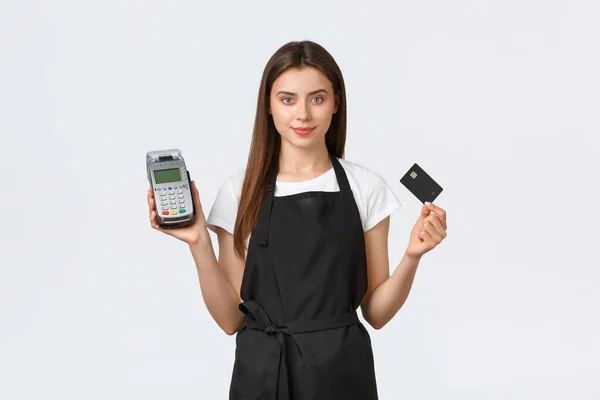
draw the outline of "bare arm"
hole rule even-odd
[[[191,184],[194,196],[194,205],[198,208],[197,217],[192,225],[175,229],[163,229],[158,226],[154,195],[151,187],[147,193],[150,223],[152,228],[174,237],[188,244],[196,266],[203,298],[209,312],[215,321],[227,334],[231,335],[238,331],[244,320],[244,314],[239,310],[238,306],[241,301],[239,294],[245,261],[234,254],[233,236],[222,228],[217,229],[219,245],[219,259],[216,258],[195,183],[193,180]]]
[[[369,286],[361,305],[364,317],[375,329],[380,329],[392,319],[405,302],[410,292],[421,257],[444,240],[447,236],[446,211],[433,204],[424,204],[420,215],[412,229],[409,239],[409,243],[402,259],[391,276],[389,275],[388,243],[389,223],[390,217],[386,218],[374,227],[365,233],[365,240]]]
[[[365,242],[367,254],[367,264],[369,287],[361,305],[362,312],[365,319],[373,328],[380,329],[390,321],[406,301],[411,289],[419,262],[421,257],[412,257],[405,255],[391,276],[389,272],[388,237],[390,217],[387,217],[370,230],[365,233]]]
[[[196,266],[203,298],[209,312],[218,325],[229,335],[236,333],[244,321],[244,314],[239,310],[238,306],[241,301],[239,290],[241,283],[245,262],[236,256],[233,249],[233,236],[222,228],[218,228],[219,256],[217,261],[208,230],[197,242],[190,243],[189,247]]]

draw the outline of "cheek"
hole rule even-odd
[[[334,111],[333,107],[329,106],[324,106],[326,107],[320,107],[318,111],[318,116],[319,114],[320,118],[327,119],[331,119],[333,115],[333,111]]]
[[[281,134],[285,135],[288,129],[287,128],[290,123],[290,118],[289,111],[280,107],[275,106],[271,108],[272,115],[274,125],[277,131]]]
[[[314,110],[313,114],[313,118],[319,121],[321,125],[330,123],[332,119],[334,110],[333,107],[329,107],[325,106],[326,107],[320,107]]]
[[[273,118],[276,123],[287,123],[292,116],[293,116],[293,112],[292,107],[283,107],[280,105],[276,105],[271,108]]]

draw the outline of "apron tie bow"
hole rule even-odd
[[[265,332],[270,335],[279,333],[280,332],[278,327],[277,326],[273,324],[270,324],[266,327]]]
[[[248,300],[240,304],[239,308],[246,316],[244,324],[247,328],[262,331],[274,339],[273,346],[269,352],[269,359],[266,370],[265,379],[263,386],[265,398],[269,400],[276,400],[280,375],[280,365],[285,366],[285,373],[289,374],[287,342],[285,335],[293,339],[294,334],[311,332],[339,328],[359,323],[358,317],[356,311],[352,311],[344,314],[334,315],[316,320],[289,321],[280,325],[273,323],[265,311],[256,301]],[[289,385],[289,375],[285,383]]]

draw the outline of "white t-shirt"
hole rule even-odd
[[[346,174],[358,208],[363,227],[363,231],[366,232],[395,211],[402,205],[391,188],[379,174],[363,166],[344,159],[338,159]],[[207,227],[214,232],[216,226],[221,227],[233,235],[234,226],[237,214],[242,185],[245,174],[245,170],[232,176],[221,185],[207,218]],[[276,181],[274,196],[279,197],[309,191],[321,191],[334,192],[340,190],[333,167],[321,175],[311,179],[299,182],[288,182]]]

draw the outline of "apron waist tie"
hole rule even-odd
[[[273,324],[264,309],[255,301],[250,300],[244,302],[239,305],[239,309],[246,315],[245,325],[251,329],[263,331],[269,335],[274,336],[278,339],[276,345],[270,350],[269,357],[269,362],[266,373],[263,393],[267,394],[267,399],[272,400],[276,400],[279,377],[281,358],[282,359],[288,373],[286,340],[283,335],[290,335],[339,328],[360,323],[356,311],[323,318],[316,320],[302,320],[286,322],[280,325]]]

